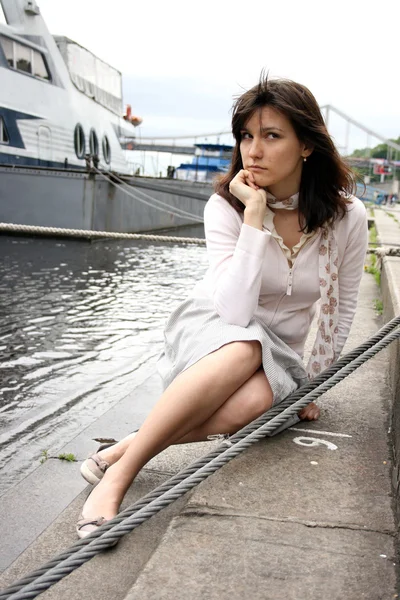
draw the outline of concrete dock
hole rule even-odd
[[[255,600],[360,600],[387,600],[398,597],[397,518],[396,513],[399,470],[393,460],[400,449],[397,405],[400,401],[399,374],[400,341],[370,360],[320,399],[321,417],[317,422],[301,422],[277,436],[257,443],[179,500],[123,538],[116,547],[97,556],[42,594],[42,599],[133,600],[237,600],[250,597]],[[79,477],[79,464],[48,460],[0,498],[1,589],[28,573],[76,542],[75,523],[90,487]],[[364,273],[357,313],[345,352],[363,342],[380,328],[386,319],[400,314],[400,258],[383,258],[382,293],[371,274]],[[120,438],[139,426],[145,416],[140,410],[140,397],[156,402],[160,391],[160,381],[152,375],[59,452],[72,452],[82,461],[97,445],[91,439],[99,436]],[[124,508],[217,445],[217,441],[170,448],[143,468],[126,496]],[[382,209],[375,209],[375,222],[382,242],[400,243],[400,209],[392,208],[395,219]],[[384,315],[376,313],[376,300],[384,299]]]

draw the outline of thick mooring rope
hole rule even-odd
[[[0,232],[12,234],[26,234],[39,235],[51,237],[60,237],[84,239],[104,239],[139,240],[155,242],[182,243],[186,244],[203,245],[207,244],[204,238],[168,236],[153,234],[146,234],[114,232],[53,227],[28,225],[0,222]],[[379,248],[371,248],[366,251],[371,254],[376,254],[381,257],[386,256],[400,256],[400,244],[388,243]],[[369,245],[375,246],[375,243]]]
[[[65,228],[49,227],[25,225],[0,222],[0,232],[13,233],[35,234],[53,236],[94,239],[99,238],[142,240],[158,242],[166,242],[194,244],[200,244],[205,245],[205,239],[201,238],[166,236],[151,234],[142,234],[88,230]]]
[[[400,338],[400,328],[395,330],[400,324],[400,315],[386,325],[367,341],[349,353],[313,380],[292,394],[280,404],[224,442],[219,447],[166,482],[108,522],[89,536],[76,544],[42,567],[0,593],[0,599],[24,600],[34,598],[106,548],[112,545],[122,537],[191,489],[233,458],[259,440],[270,435],[303,408],[341,381],[368,360],[396,339]]]

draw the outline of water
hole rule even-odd
[[[165,321],[172,308],[184,298],[206,269],[205,247],[110,240],[93,242],[31,238],[0,237],[0,424],[0,495],[39,465],[42,450],[55,452],[100,415],[128,394],[146,376],[154,371],[156,359],[162,347],[162,332]],[[201,227],[182,234],[201,238]]]

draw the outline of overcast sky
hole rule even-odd
[[[130,0],[70,0],[63,2],[52,0],[37,0],[50,32],[70,37],[121,71],[124,77],[124,101],[131,104],[133,113],[143,117],[141,136],[202,133],[229,129],[232,96],[256,83],[263,67],[272,75],[290,78],[308,86],[321,105],[331,104],[377,132],[389,137],[400,136],[400,87],[399,62],[400,0],[372,3],[365,0],[271,0],[240,2],[233,0],[202,0],[196,3],[185,0],[152,0],[137,2]],[[340,147],[345,144],[345,123],[334,118],[331,131]],[[352,130],[350,146],[366,146],[366,135]]]

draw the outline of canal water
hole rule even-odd
[[[207,263],[205,247],[179,244],[108,240],[91,242],[85,241],[0,236],[0,495],[39,465],[43,450],[53,454],[98,417],[124,397],[146,376],[155,370],[155,363],[162,347],[163,327],[170,310],[181,301],[205,272]],[[191,237],[203,237],[202,226],[181,232]]]

